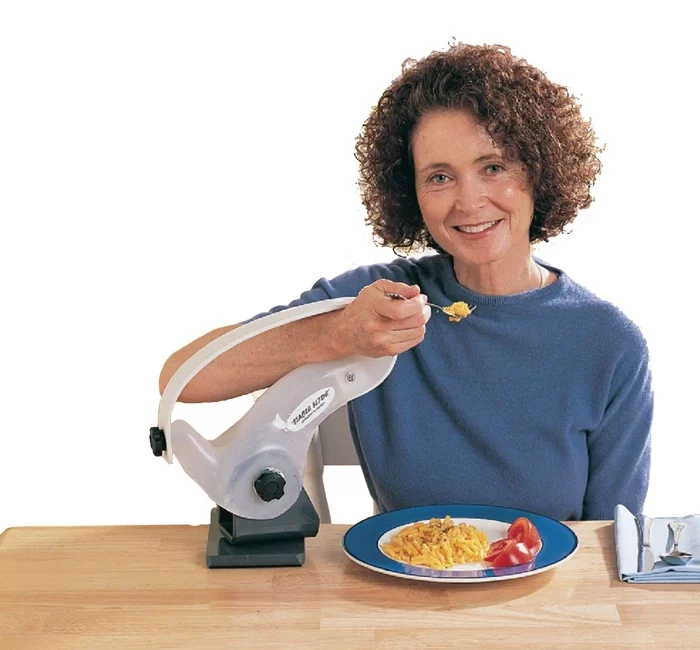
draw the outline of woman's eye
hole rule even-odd
[[[448,177],[443,173],[437,173],[432,176],[430,180],[437,183],[438,184],[444,184],[448,179]]]
[[[486,169],[490,174],[497,173],[503,170],[503,167],[499,164],[494,164],[487,165]]]

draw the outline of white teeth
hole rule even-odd
[[[481,232],[492,226],[496,224],[500,220],[496,220],[491,222],[485,223],[475,226],[457,226],[457,229],[463,232],[468,233],[476,233]]]

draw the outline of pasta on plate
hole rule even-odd
[[[446,569],[459,564],[482,562],[488,554],[490,543],[485,532],[472,525],[463,523],[455,524],[448,514],[444,519],[432,518],[428,523],[417,522],[402,529],[388,542],[382,545],[382,551],[388,556],[398,561],[418,566],[423,566],[434,569]]]

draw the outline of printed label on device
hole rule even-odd
[[[294,432],[299,430],[320,416],[328,407],[332,403],[335,391],[331,386],[320,390],[305,399],[298,407],[294,409],[287,421],[287,430]]]

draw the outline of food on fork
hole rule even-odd
[[[451,321],[458,322],[472,313],[473,309],[467,303],[460,301],[452,303],[449,307],[443,307],[442,310],[449,315],[449,320]]]
[[[465,302],[458,301],[453,303],[448,307],[444,307],[427,301],[426,304],[439,310],[448,315],[450,321],[458,322],[472,313],[476,308],[476,306],[471,307]],[[408,300],[407,298],[399,294],[389,292],[384,294],[394,300]]]

